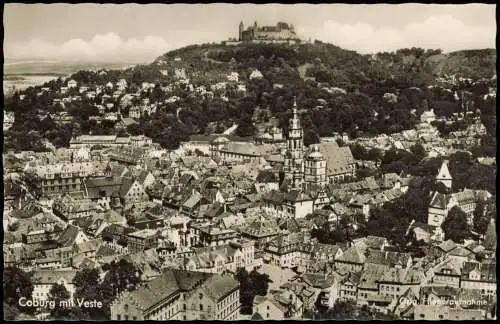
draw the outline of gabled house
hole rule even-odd
[[[287,308],[283,305],[282,305],[272,297],[262,296],[256,296],[254,300],[254,316],[258,315],[264,320],[285,320],[287,313]]]
[[[492,296],[496,296],[497,283],[496,278],[496,261],[485,260],[481,263],[477,262],[465,262],[461,273],[460,288],[480,289],[482,295]]]
[[[380,304],[379,295],[378,279],[381,278],[384,273],[389,270],[389,266],[383,264],[369,263],[367,259],[367,264],[365,264],[363,271],[362,271],[357,289],[357,304],[360,306],[364,305],[373,306]]]
[[[81,243],[85,242],[89,240],[88,236],[82,230],[77,227],[72,225],[68,225],[63,231],[60,235],[57,240],[58,245],[61,247],[67,247],[74,246]]]
[[[357,272],[361,271],[366,261],[366,256],[360,250],[357,246],[354,245],[349,248],[339,257],[334,261],[336,271],[337,270],[347,272]]]
[[[305,311],[315,309],[317,300],[325,307],[333,307],[339,295],[340,282],[343,278],[335,273],[328,274],[328,275],[316,273],[306,273],[297,275],[279,288],[294,292],[303,302]]]
[[[459,263],[453,262],[453,260],[447,259],[442,263],[435,268],[432,280],[433,285],[440,285],[454,287],[460,287],[460,275],[461,275]]]
[[[96,254],[96,253],[99,248],[103,243],[102,239],[96,239],[92,240],[89,240],[75,245],[74,249],[74,253],[77,254],[81,254],[89,258],[95,258]]]
[[[314,209],[314,199],[309,195],[303,192],[295,190],[291,190],[291,191],[284,193],[276,191],[272,191],[263,195],[264,209],[269,212],[281,217],[304,218],[308,214],[312,213]]]
[[[123,200],[125,206],[140,205],[148,201],[149,197],[144,188],[137,180],[130,178],[125,178],[120,188],[120,196]]]
[[[340,281],[338,299],[345,301],[356,301],[357,295],[357,289],[360,282],[360,272],[354,273],[356,272],[348,272]]]
[[[303,312],[303,304],[299,297],[294,292],[288,291],[276,291],[264,296],[256,296],[255,307],[254,313],[258,313],[264,318],[269,320],[290,319],[300,319]]]

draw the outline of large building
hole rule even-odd
[[[276,26],[258,26],[257,21],[255,21],[253,26],[248,27],[245,31],[243,22],[240,22],[239,29],[239,41],[247,41],[270,42],[301,42],[295,31],[293,25],[289,25],[283,22],[278,22]]]
[[[72,138],[70,141],[70,149],[78,149],[82,147],[91,147],[97,145],[108,147],[114,147],[127,146],[140,147],[147,146],[152,144],[152,139],[149,138],[143,135],[126,137],[119,137],[115,135],[83,135]]]
[[[284,176],[290,183],[293,189],[298,189],[311,187],[324,188],[328,183],[341,182],[346,180],[355,176],[356,164],[349,147],[341,147],[334,141],[324,142],[312,145],[307,149],[304,148],[304,134],[298,113],[296,101],[293,106],[293,115],[289,122],[289,126],[288,133],[286,137],[286,146],[283,169]]]
[[[92,177],[102,172],[101,165],[88,162],[82,163],[59,163],[55,164],[38,166],[33,170],[28,170],[36,176],[36,185],[40,190],[42,195],[51,196],[67,193],[83,192],[82,181],[86,178]]]
[[[135,290],[123,292],[113,302],[111,306],[111,320],[238,320],[240,307],[239,292],[239,283],[231,276],[227,276],[173,269],[166,269],[160,276],[142,285]]]

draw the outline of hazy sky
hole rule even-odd
[[[334,4],[316,5],[284,5],[276,4],[262,5],[240,4],[173,4],[169,5],[155,4],[145,5],[129,4],[5,4],[4,9],[4,56],[8,59],[87,60],[148,62],[169,50],[191,44],[225,40],[229,37],[237,37],[237,26],[242,19],[246,26],[257,20],[260,25],[275,25],[278,20],[294,24],[300,37],[304,39],[317,39],[335,44],[341,47],[364,53],[393,50],[405,47],[441,48],[445,51],[465,49],[494,48],[496,35],[495,6],[483,4],[453,5],[406,4],[396,5],[379,4],[371,5]]]

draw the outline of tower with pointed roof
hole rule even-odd
[[[448,161],[444,160],[436,177],[436,182],[439,183],[439,182],[444,184],[448,189],[452,189],[452,178],[448,168]]]
[[[440,227],[446,218],[448,214],[452,207],[458,205],[455,195],[450,193],[452,186],[452,178],[448,168],[448,161],[444,160],[442,164],[436,177],[436,184],[441,183],[449,190],[446,192],[435,191],[432,195],[431,200],[429,207],[428,214],[428,224],[436,227]]]
[[[284,167],[283,171],[286,179],[291,181],[293,189],[299,190],[302,186],[304,175],[304,163],[303,158],[304,152],[303,143],[303,131],[297,108],[296,98],[294,98],[293,111],[293,116],[289,121],[289,125],[286,143],[286,149],[284,161]]]

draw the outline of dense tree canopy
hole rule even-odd
[[[31,311],[27,309],[18,305],[19,299],[23,297],[27,299],[31,299],[34,286],[30,275],[21,269],[16,266],[10,266],[4,269],[3,278],[3,299],[5,303],[14,307],[21,307],[21,311],[26,312]]]
[[[71,315],[71,308],[65,306],[60,302],[64,301],[68,301],[70,298],[70,294],[67,290],[64,285],[59,284],[55,283],[52,287],[49,292],[49,298],[48,296],[49,301],[53,302],[55,306],[50,312],[52,318],[58,320],[64,319],[68,319]]]
[[[423,111],[432,107],[438,116],[450,117],[460,109],[460,103],[454,99],[452,91],[444,86],[436,85],[435,76],[440,73],[452,73],[453,65],[442,62],[459,62],[463,66],[458,69],[468,77],[484,77],[489,79],[494,72],[495,56],[491,51],[457,52],[444,57],[438,50],[404,49],[391,53],[380,53],[374,56],[363,55],[321,42],[313,44],[288,45],[280,44],[249,44],[234,46],[211,44],[195,45],[169,52],[149,65],[141,65],[123,70],[80,71],[70,76],[80,84],[101,85],[123,79],[127,81],[127,91],[140,94],[128,102],[122,102],[123,96],[102,101],[104,95],[113,95],[113,89],[106,89],[94,99],[83,98],[66,104],[63,109],[75,119],[71,124],[54,126],[54,121],[44,120],[38,113],[61,111],[61,103],[52,104],[57,92],[40,92],[41,86],[31,87],[22,92],[26,97],[21,101],[18,93],[6,102],[5,108],[15,112],[15,124],[6,133],[5,148],[43,150],[41,138],[47,138],[58,147],[67,145],[71,137],[81,133],[114,134],[119,131],[114,122],[89,120],[90,116],[104,116],[96,110],[96,103],[114,103],[110,111],[116,113],[121,105],[123,114],[133,105],[139,105],[143,98],[157,103],[157,113],[141,118],[136,126],[126,127],[129,134],[146,134],[166,148],[175,148],[190,135],[206,132],[208,124],[214,122],[219,129],[225,129],[237,122],[240,126],[237,131],[242,137],[255,135],[254,122],[262,122],[269,118],[266,114],[261,120],[251,121],[256,107],[266,109],[285,126],[295,95],[300,109],[305,111],[305,139],[308,144],[317,142],[319,137],[331,136],[335,132],[347,132],[350,136],[388,134],[414,127]],[[464,90],[471,93],[471,99],[481,112],[481,118],[492,137],[496,128],[496,100],[484,96],[494,84],[490,82],[456,85],[452,90]],[[193,87],[203,86],[208,89],[217,82],[226,82],[229,72],[238,72],[241,80],[247,87],[246,93],[237,90],[236,85],[228,83],[225,90],[213,90],[213,98],[198,96],[186,86],[177,82],[174,69],[184,68]],[[437,126],[443,135],[466,127],[467,121],[457,121],[450,125],[437,122]],[[44,84],[55,91],[64,83],[60,79]],[[263,79],[250,79],[250,74],[257,69],[263,74]],[[152,82],[157,85],[148,90],[142,89],[142,82]],[[69,95],[79,95],[78,89],[69,89]],[[402,167],[400,163],[388,167],[391,171]],[[176,96],[178,101],[168,103],[164,100]],[[163,89],[167,85],[174,87],[168,91]],[[397,99],[388,101],[386,94]],[[220,96],[225,93],[225,100]]]
[[[240,311],[244,314],[252,314],[253,299],[256,295],[263,296],[267,294],[268,289],[268,285],[270,281],[269,276],[266,274],[257,272],[254,268],[249,274],[244,268],[240,268],[237,272],[235,276],[236,280],[238,280],[240,284],[240,301],[242,306]]]
[[[449,211],[448,215],[442,225],[442,228],[445,235],[445,240],[450,239],[457,243],[463,243],[464,240],[470,236],[470,231],[469,226],[467,222],[467,215],[462,209],[456,206]]]

